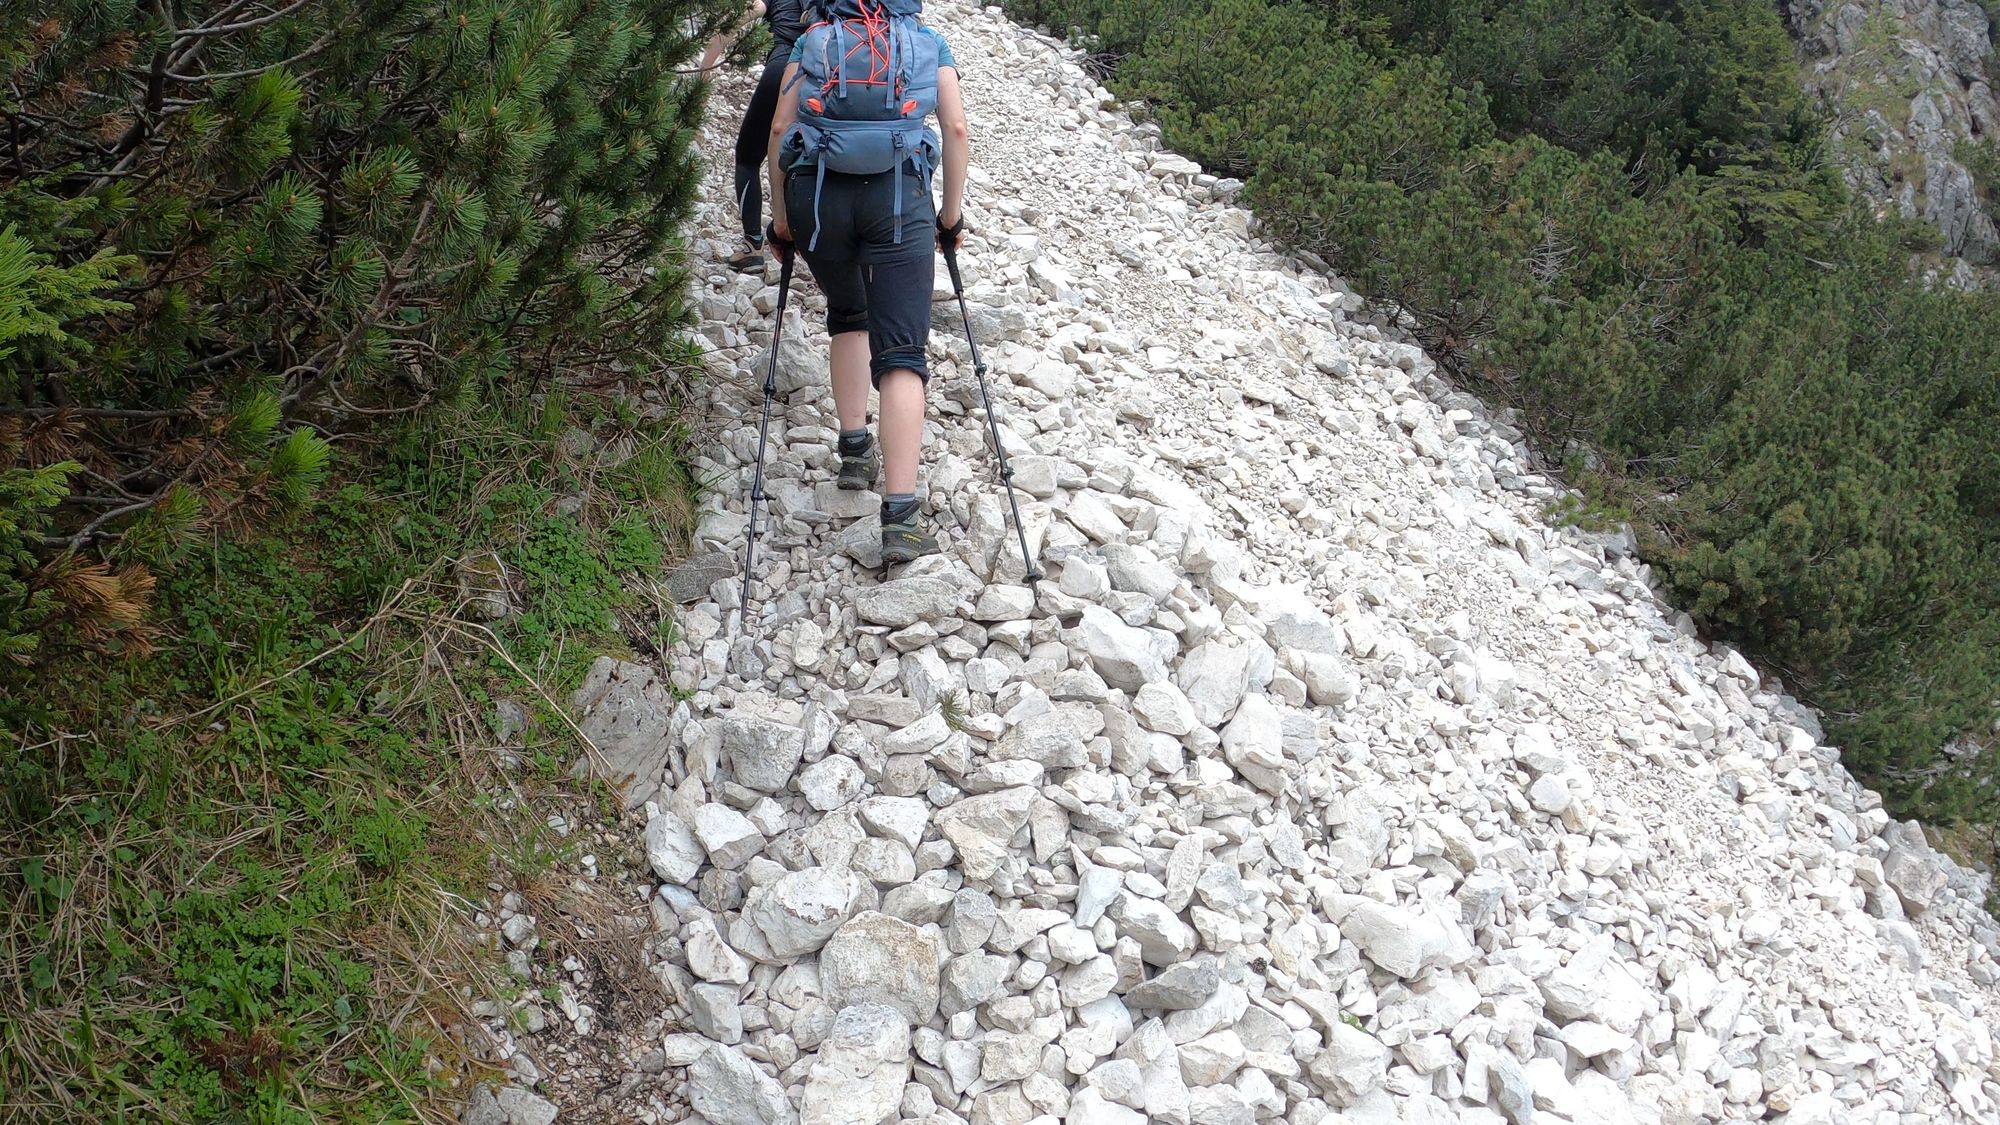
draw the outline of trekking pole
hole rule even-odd
[[[763,469],[771,410],[778,393],[777,375],[780,347],[785,326],[785,312],[794,262],[794,251],[791,242],[779,241],[781,276],[766,379],[764,383],[756,464],[750,500],[745,562],[739,612],[739,630],[747,628],[747,614],[758,527],[758,509],[765,496],[763,488]]]
[[[1029,552],[1012,483],[1013,473],[1008,455],[1001,441],[988,390],[985,364],[976,345],[956,254],[955,237],[964,230],[962,219],[958,228],[942,228],[940,243],[956,297],[960,306],[964,329],[988,424],[988,435],[996,455],[1000,478],[1010,506],[1013,524],[1024,562],[1026,581],[1032,582],[1042,577]]]

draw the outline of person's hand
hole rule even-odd
[[[781,214],[775,214],[767,227],[766,236],[766,245],[773,256],[782,260],[791,253],[793,247],[788,218]]]
[[[948,222],[941,216],[937,222],[937,239],[940,250],[947,254],[952,254],[962,247],[968,230],[961,213]]]

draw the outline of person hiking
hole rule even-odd
[[[764,69],[746,107],[735,142],[735,196],[742,230],[750,248],[728,260],[731,268],[748,273],[761,267],[764,232],[762,188],[767,147],[779,98],[781,81],[794,45],[805,29],[807,0],[755,0],[736,27],[712,37],[697,68],[704,77],[710,74],[737,39],[761,17],[770,25],[774,43],[764,62]]]
[[[771,132],[769,163],[772,202],[771,251],[781,256],[796,246],[826,298],[832,384],[839,424],[839,488],[865,491],[882,478],[882,555],[885,564],[905,562],[939,550],[916,510],[915,484],[924,421],[935,246],[953,255],[964,242],[963,204],[970,140],[955,60],[943,37],[918,21],[922,0],[821,0],[822,20],[812,25],[793,47]],[[880,451],[867,427],[870,383],[880,396]],[[942,167],[942,200],[933,209],[932,174]],[[925,121],[934,112],[940,128],[934,132]]]

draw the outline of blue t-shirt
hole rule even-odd
[[[927,26],[918,28],[920,33],[928,36],[935,41],[937,48],[939,68],[955,68],[955,61],[948,44],[938,32]],[[803,47],[802,36],[792,47],[788,62],[797,63],[801,59]]]

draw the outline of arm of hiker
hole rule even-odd
[[[763,0],[753,0],[744,17],[731,27],[717,33],[710,40],[699,63],[699,74],[705,77],[711,73],[736,41],[758,19],[762,17],[766,9]]]
[[[790,231],[784,189],[784,175],[781,163],[781,141],[797,117],[797,99],[790,94],[798,72],[798,63],[788,63],[784,74],[767,148],[767,161],[772,230],[779,239],[790,241]],[[775,245],[771,247],[773,254],[780,253]]]
[[[938,219],[940,227],[949,228],[960,225],[969,158],[969,132],[961,92],[958,73],[955,67],[941,67],[938,72],[938,94],[937,107],[943,151],[944,187]],[[951,249],[956,249],[963,244],[963,231]]]

